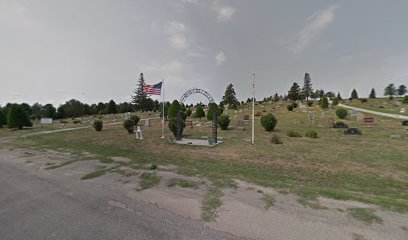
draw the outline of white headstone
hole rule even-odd
[[[405,108],[401,108],[400,111],[400,113],[405,113],[406,111],[406,109]]]
[[[53,123],[53,119],[51,118],[41,118],[40,123],[43,124],[52,124]]]

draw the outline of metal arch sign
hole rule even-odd
[[[184,93],[180,99],[180,103],[184,103],[185,100],[191,95],[197,93],[204,95],[209,101],[211,103],[215,102],[214,101],[213,97],[206,91],[201,89],[193,88]]]

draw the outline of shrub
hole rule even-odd
[[[168,118],[177,118],[177,116],[178,112],[182,110],[182,108],[180,104],[177,100],[174,100],[170,106],[168,112]]]
[[[361,103],[366,103],[367,101],[367,99],[363,98],[360,99]]]
[[[407,104],[408,104],[408,95],[407,95],[405,96],[404,96],[403,100],[402,98],[402,103]]]
[[[287,131],[287,136],[290,137],[302,137],[301,134],[300,134],[297,132],[290,130],[291,131]]]
[[[102,131],[103,125],[103,121],[98,119],[99,120],[94,120],[93,125],[94,129],[97,131]]]
[[[171,118],[169,121],[168,126],[171,132],[173,133],[174,137],[177,137],[177,119],[175,118]],[[182,119],[180,119],[181,123],[181,136],[183,133],[183,131],[186,126],[186,124],[184,120]]]
[[[227,115],[221,115],[218,119],[217,121],[219,126],[220,126],[222,130],[227,130],[230,122],[229,116]]]
[[[293,106],[292,105],[288,105],[287,107],[288,111],[292,112],[293,110]]]
[[[192,112],[192,111],[189,107],[186,111],[186,114],[189,118],[191,116]]]
[[[336,106],[339,104],[339,100],[336,96],[335,99],[334,97],[332,103],[335,107]]]
[[[257,118],[258,117],[262,115],[261,112],[258,112],[254,114]]]
[[[200,121],[202,117],[205,117],[205,113],[202,106],[200,104],[199,107],[198,105],[196,109],[195,116],[196,118],[200,118]]]
[[[6,117],[2,109],[0,109],[0,128],[4,127],[2,126],[5,125],[6,125]]]
[[[266,116],[261,117],[261,124],[267,132],[273,131],[277,123],[277,120],[274,115],[270,114],[264,115]]]
[[[310,108],[313,104],[313,101],[307,101],[307,104]]]
[[[133,123],[133,126],[136,126],[138,123],[140,119],[140,117],[136,115],[132,115],[129,117],[129,121],[130,119]]]
[[[306,133],[306,137],[313,138],[318,138],[318,133],[315,131],[311,130]]]
[[[213,117],[213,113],[215,112],[218,116],[218,110],[219,112],[218,105],[215,103],[210,103],[209,106],[207,114],[207,120],[211,121]]]
[[[80,124],[81,122],[81,120],[79,119],[74,119],[73,122],[73,124]]]
[[[327,97],[323,97],[322,102],[321,100],[321,105],[320,105],[322,109],[327,109],[329,107],[328,98]]]
[[[341,119],[345,119],[347,117],[348,113],[346,109],[340,108],[336,110],[336,113],[337,117]]]
[[[283,144],[283,143],[280,138],[280,137],[275,134],[273,134],[270,141],[272,142],[270,143],[277,144]]]
[[[337,121],[337,122],[333,124],[333,128],[348,128],[348,125],[341,121]]]
[[[9,109],[7,117],[7,124],[8,128],[16,128],[21,129],[25,126],[27,127],[31,127],[32,125],[32,123],[27,115],[24,111],[21,105],[15,104],[13,104]]]
[[[297,108],[298,106],[299,105],[295,102],[292,103],[293,108]]]
[[[134,133],[134,125],[132,120],[130,119],[128,119],[123,122],[123,127],[127,130],[129,134]]]

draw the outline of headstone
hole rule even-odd
[[[51,118],[41,118],[40,123],[45,125],[50,124],[54,123],[53,122],[53,119]]]
[[[249,123],[250,122],[250,118],[249,115],[244,115],[243,123],[244,122],[245,123]]]
[[[212,139],[214,143],[217,143],[217,113],[215,112],[213,112],[212,121]]]
[[[136,131],[135,129],[136,135],[136,139],[138,140],[142,140],[143,138],[143,129],[139,126],[136,127],[135,125]]]
[[[124,115],[124,120],[128,120],[129,119],[131,114],[129,113],[131,112],[126,112]]]
[[[400,113],[405,113],[406,111],[406,109],[405,108],[401,108],[400,111]]]
[[[347,128],[344,132],[344,134],[349,135],[360,135],[362,134],[360,130],[356,128]]]
[[[145,127],[152,127],[151,123],[151,119],[146,119],[145,122]]]

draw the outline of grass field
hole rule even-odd
[[[391,100],[388,98],[379,98],[375,99],[367,99],[367,102],[362,102],[359,100],[351,100],[353,101],[345,100],[342,102],[345,104],[351,106],[367,109],[375,111],[387,113],[398,114],[406,116],[408,116],[408,104],[403,104],[399,101],[403,99],[401,98],[393,98],[395,99]],[[401,113],[399,109],[404,108],[407,110],[403,113]]]
[[[208,179],[212,182],[214,188],[210,191],[204,206],[210,209],[219,206],[220,202],[212,197],[221,195],[218,189],[235,186],[234,179],[240,179],[260,185],[298,194],[300,199],[311,200],[319,196],[345,200],[356,200],[381,206],[387,209],[403,212],[408,212],[408,138],[405,130],[400,121],[374,116],[376,123],[373,127],[361,126],[354,117],[343,120],[351,127],[359,127],[364,133],[360,136],[343,135],[343,130],[330,128],[328,124],[328,118],[335,118],[334,108],[324,112],[318,107],[310,107],[309,111],[315,111],[315,122],[313,126],[306,113],[297,108],[294,112],[287,112],[286,103],[268,103],[256,106],[257,116],[271,112],[279,119],[275,132],[284,142],[278,145],[270,143],[272,133],[264,132],[256,116],[255,145],[250,144],[250,125],[245,125],[246,131],[235,129],[239,119],[243,119],[243,115],[251,113],[247,106],[239,110],[231,110],[225,111],[232,119],[229,130],[223,131],[219,130],[219,136],[224,137],[225,142],[214,148],[170,144],[167,140],[161,139],[161,128],[159,120],[153,121],[153,128],[144,128],[145,139],[137,142],[133,134],[128,134],[121,124],[106,126],[102,132],[97,132],[90,128],[81,130],[18,138],[9,144],[18,146],[53,149],[71,152],[80,157],[85,152],[95,154],[103,160],[113,156],[125,157],[133,160],[130,164],[147,164],[174,165],[178,173],[197,176]],[[198,138],[211,135],[211,124],[203,120],[198,127],[194,118],[194,127],[185,129],[185,138]],[[316,131],[320,137],[314,139],[303,137],[309,129]],[[290,138],[285,135],[290,129],[301,134],[302,138]],[[401,135],[400,139],[391,139],[389,135]],[[0,137],[9,130],[0,129]],[[167,126],[165,136],[171,136]],[[38,131],[33,129],[20,132]]]

